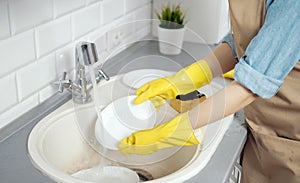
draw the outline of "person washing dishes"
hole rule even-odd
[[[210,82],[213,77],[220,76],[224,73],[234,68],[234,80],[230,84],[189,111],[181,114],[170,121],[154,128],[133,133],[119,143],[119,149],[126,154],[140,154],[144,155],[152,153],[160,149],[175,146],[186,146],[195,145],[200,143],[196,137],[193,130],[213,122],[244,108],[247,123],[249,131],[247,141],[242,154],[242,183],[265,183],[300,182],[300,53],[300,0],[294,0],[229,0],[229,7],[231,26],[233,34],[228,34],[214,52],[203,59],[190,65],[173,75],[148,82],[136,91],[137,97],[134,103],[139,104],[149,99],[159,104],[161,100],[174,99],[177,95],[189,93]]]

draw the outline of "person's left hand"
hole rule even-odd
[[[184,113],[179,115],[170,121],[161,125],[155,127],[151,129],[139,131],[131,134],[129,137],[125,138],[120,142],[118,146],[120,151],[124,154],[136,154],[145,155],[153,153],[160,149],[175,146],[186,146],[195,145],[200,143],[194,133],[194,131],[189,120],[188,113]]]

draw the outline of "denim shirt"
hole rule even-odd
[[[256,36],[252,39],[247,48],[243,57],[239,59],[239,61],[235,67],[234,79],[257,95],[263,98],[269,98],[273,96],[277,93],[284,81],[284,79],[297,63],[300,58],[300,0],[267,0],[266,9],[266,15],[264,24],[261,28]],[[233,50],[236,57],[234,42],[234,37],[229,34],[221,42],[227,42]]]

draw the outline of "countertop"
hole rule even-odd
[[[63,93],[57,93],[47,100],[23,115],[7,126],[0,130],[0,183],[17,183],[21,182],[30,183],[52,183],[54,182],[40,172],[33,166],[27,153],[27,139],[30,132],[36,123],[59,106],[71,99],[71,95],[68,91]],[[111,58],[102,65],[107,74],[111,76],[132,70],[145,68],[162,69],[176,71],[202,58],[210,52],[214,46],[203,45],[192,43],[184,43],[184,50],[180,55],[172,56],[166,56],[159,53],[156,41],[140,41],[122,51],[122,52]],[[235,114],[234,120],[224,136],[216,151],[204,169],[195,176],[185,182],[190,183],[198,183],[199,181],[207,183],[218,183],[227,182],[234,164],[239,156],[246,140],[247,131],[244,122],[243,110]]]

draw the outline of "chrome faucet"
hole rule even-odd
[[[91,81],[87,79],[86,72],[86,68],[87,66],[91,66],[97,62],[98,60],[97,50],[95,44],[90,42],[81,42],[76,45],[75,56],[75,79],[73,83],[71,80],[66,80],[66,72],[64,72],[62,78],[58,81],[54,82],[54,84],[59,85],[59,89],[58,90],[59,92],[63,92],[64,88],[71,89],[73,94],[73,100],[77,103],[86,103],[90,101],[91,101],[91,97],[89,93],[89,91],[92,86]],[[97,83],[102,79],[109,80],[108,76],[102,69],[98,69],[95,76]]]

